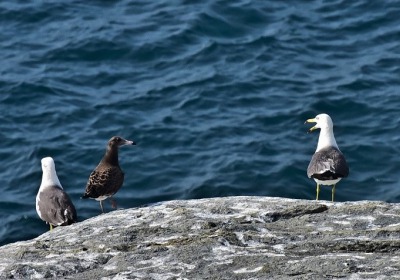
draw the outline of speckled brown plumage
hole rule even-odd
[[[98,165],[92,172],[90,175],[87,183],[85,192],[82,198],[92,198],[100,201],[100,205],[103,212],[102,200],[112,196],[120,189],[123,183],[124,179],[124,174],[119,165],[118,154],[118,147],[126,145],[135,145],[136,143],[132,141],[129,141],[117,136],[113,136],[108,142],[106,152],[102,159]]]
[[[114,166],[100,165],[91,173],[87,184],[86,189],[85,195],[91,198],[97,198],[103,196],[111,196],[115,194],[121,187],[123,183],[124,179],[124,174],[119,166]]]

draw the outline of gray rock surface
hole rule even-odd
[[[29,241],[19,242],[0,247],[0,278],[21,279],[41,279],[46,278],[69,279],[337,279],[400,279],[400,207],[395,204],[367,201],[343,203],[335,203],[263,197],[228,197],[199,200],[172,201],[141,208],[113,211],[67,227],[60,227]]]

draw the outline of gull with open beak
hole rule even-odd
[[[307,168],[307,174],[309,178],[313,178],[317,184],[316,195],[316,200],[319,200],[320,185],[325,185],[332,186],[332,202],[334,201],[335,189],[336,184],[343,178],[348,176],[349,172],[349,168],[345,158],[341,151],[339,149],[333,133],[333,122],[329,115],[325,114],[319,114],[314,118],[306,120],[306,123],[316,123],[316,125],[310,128],[309,133],[319,128],[320,132],[317,148]]]

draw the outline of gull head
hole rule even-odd
[[[310,132],[311,132],[319,128],[319,129],[324,130],[332,129],[333,128],[333,124],[332,120],[330,116],[326,114],[320,114],[315,117],[315,118],[308,119],[307,118],[306,123],[316,123],[316,125],[310,128],[309,131]]]
[[[43,173],[42,178],[42,182],[41,186],[45,187],[46,186],[56,185],[62,188],[61,184],[60,183],[56,172],[55,165],[54,161],[52,157],[44,157],[46,158],[42,158],[41,163]]]
[[[49,157],[44,157],[46,158],[42,158],[41,163],[43,173],[44,172],[50,172],[54,170],[55,172],[55,164],[53,158]]]
[[[115,147],[119,147],[127,145],[135,145],[137,144],[133,141],[127,140],[123,138],[118,136],[113,136],[108,142],[108,146],[112,148]]]

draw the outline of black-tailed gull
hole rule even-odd
[[[42,179],[40,187],[36,197],[36,211],[41,219],[50,225],[50,230],[52,230],[54,226],[60,226],[69,225],[77,221],[77,215],[76,210],[69,196],[63,189],[57,176],[53,158],[49,157],[46,157],[41,160],[42,172]]]
[[[329,115],[325,114],[318,114],[315,118],[306,120],[309,123],[317,123],[314,127],[310,128],[310,132],[316,129],[320,128],[320,133],[317,148],[311,160],[307,169],[307,174],[309,178],[313,178],[317,182],[316,199],[317,201],[319,199],[320,185],[328,185],[332,186],[332,201],[334,201],[335,187],[338,182],[343,178],[348,176],[349,172],[349,168],[345,158],[341,151],[339,149],[334,136],[333,129],[333,122]]]

